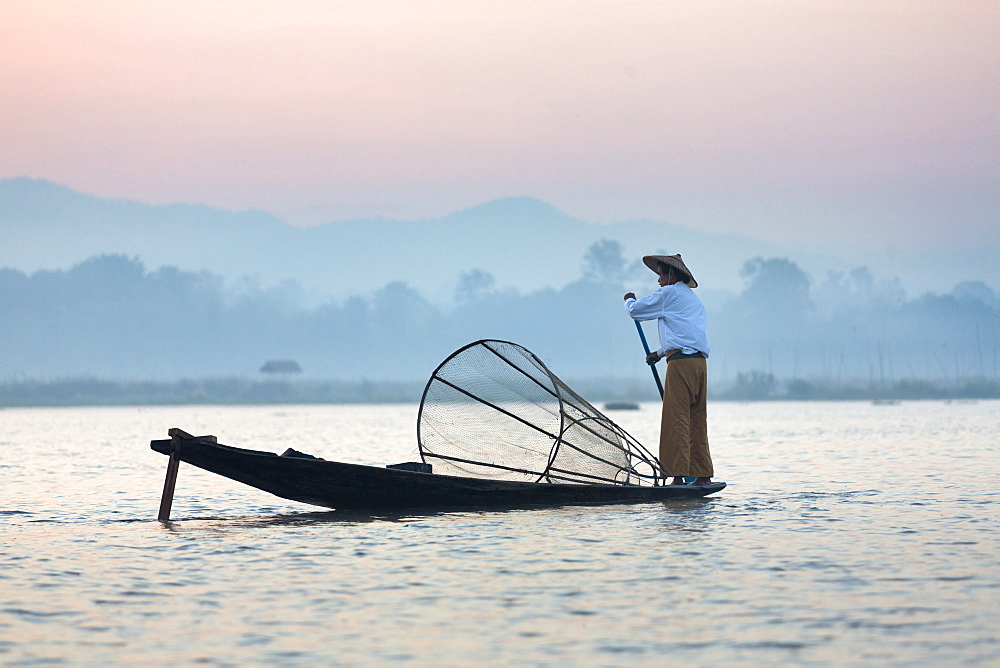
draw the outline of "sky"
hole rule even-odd
[[[363,217],[426,219],[512,195],[537,197],[576,217],[597,223],[646,218],[708,231],[814,244],[857,243],[924,252],[999,243],[1000,211],[1000,4],[993,0],[778,0],[633,1],[215,0],[0,0],[0,178],[25,176],[51,180],[93,195],[159,204],[188,201],[230,210],[263,209],[299,226]]]

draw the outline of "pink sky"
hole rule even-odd
[[[597,222],[644,217],[697,228],[781,240],[868,242],[907,249],[960,248],[997,240],[1000,218],[1000,7],[996,1],[832,0],[606,1],[302,1],[69,1],[3,0],[0,11],[0,178],[27,176],[49,179],[95,195],[157,203],[196,202],[227,209],[263,208],[299,226],[361,216],[430,217],[514,194],[538,197],[574,216]]]

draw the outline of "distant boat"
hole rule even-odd
[[[607,410],[639,410],[640,408],[639,403],[624,401],[613,401],[604,403],[604,408]]]
[[[300,366],[295,360],[269,360],[259,368],[259,373],[276,374],[292,374],[303,373]]]
[[[880,405],[884,406],[893,405],[899,405],[901,400],[891,399],[876,399],[871,401],[873,405]]]

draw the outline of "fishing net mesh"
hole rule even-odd
[[[418,423],[419,449],[424,462],[432,464],[436,473],[513,481],[575,483],[662,484],[663,474],[653,456],[638,442],[554,375],[534,354],[516,343],[485,339],[466,346],[452,354],[437,369],[428,382],[421,401]]]

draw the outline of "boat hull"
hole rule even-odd
[[[284,498],[313,505],[341,510],[370,510],[422,508],[462,508],[649,503],[666,500],[699,498],[721,491],[727,485],[721,482],[697,486],[628,486],[601,484],[559,484],[501,481],[417,472],[307,458],[279,456],[275,453],[237,448],[194,437],[175,440],[152,440],[150,449],[169,456],[173,444],[178,460]]]

